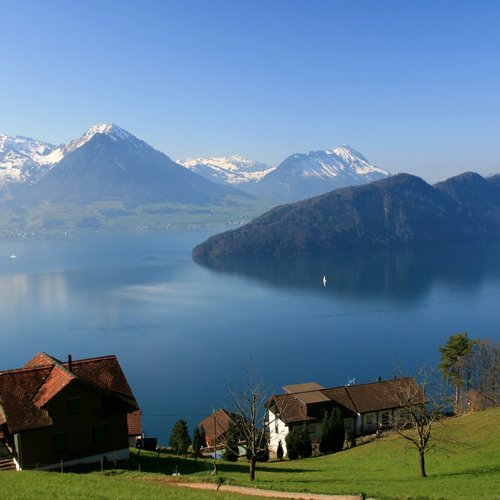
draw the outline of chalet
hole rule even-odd
[[[224,447],[226,443],[228,431],[232,423],[238,422],[238,415],[235,414],[224,409],[219,409],[201,421],[198,425],[204,429],[205,433],[207,446],[212,449],[214,445]]]
[[[351,435],[363,435],[374,433],[380,426],[388,427],[397,413],[402,411],[404,395],[411,393],[420,403],[424,404],[424,398],[418,386],[413,378],[401,378],[392,380],[330,388],[325,388],[315,382],[284,386],[284,394],[274,395],[266,403],[270,453],[276,453],[280,440],[286,455],[286,436],[293,427],[297,427],[301,429],[306,426],[313,442],[318,441],[321,435],[322,422],[325,412],[330,411],[335,407],[339,408],[343,417],[346,434]]]
[[[140,434],[141,416],[139,407],[115,356],[107,356],[73,361],[70,355],[66,363],[44,353],[39,353],[21,368],[0,372],[0,444],[9,451],[18,470],[36,468],[47,469],[87,462],[96,462],[104,458],[108,460],[119,460],[129,458],[129,440]]]

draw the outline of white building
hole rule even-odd
[[[306,425],[313,443],[318,442],[321,435],[322,421],[326,412],[330,412],[334,407],[339,408],[344,418],[344,425],[347,436],[358,436],[374,433],[379,428],[388,428],[396,413],[401,411],[402,403],[402,394],[410,391],[417,396],[419,403],[424,403],[424,398],[418,386],[413,378],[402,378],[393,380],[331,388],[325,388],[315,382],[284,386],[284,394],[272,396],[265,405],[268,411],[269,445],[270,453],[276,453],[280,441],[286,457],[287,452],[286,445],[286,437],[293,427],[301,429]]]

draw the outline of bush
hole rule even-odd
[[[323,420],[321,437],[320,438],[319,449],[321,453],[325,454],[342,450],[345,438],[345,432],[343,420],[340,410],[338,408],[334,408],[330,413],[326,412]]]
[[[284,455],[284,451],[282,446],[281,439],[278,444],[277,450],[276,455],[277,453],[277,458],[278,460],[282,460]]]
[[[299,443],[300,437],[298,432],[296,429],[292,428],[285,438],[287,449],[287,456],[289,460],[294,460],[299,458]]]
[[[303,428],[300,432],[299,437],[299,454],[301,458],[307,458],[311,457],[312,453],[312,445],[308,430],[305,424]]]
[[[239,453],[239,449],[238,445],[240,438],[240,434],[236,426],[232,423],[231,423],[228,431],[226,445],[223,455],[224,460],[235,462],[238,460]]]

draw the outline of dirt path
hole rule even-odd
[[[253,496],[274,498],[308,500],[360,500],[360,495],[336,495],[293,492],[285,492],[246,487],[223,485],[219,487],[219,491]],[[180,482],[171,484],[176,484],[179,487],[183,487],[196,489],[211,490],[215,491],[217,489],[217,485],[213,483],[187,483]]]

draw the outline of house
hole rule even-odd
[[[403,395],[411,393],[420,404],[424,404],[424,397],[414,378],[401,378],[371,383],[330,388],[325,388],[315,382],[284,386],[284,394],[274,395],[266,402],[267,416],[267,422],[269,433],[269,448],[271,453],[276,453],[280,441],[286,455],[286,436],[293,427],[302,429],[305,425],[313,442],[320,439],[324,414],[336,407],[340,410],[343,417],[346,434],[351,435],[364,435],[373,433],[380,427],[388,427],[398,413],[403,411]]]
[[[108,356],[73,361],[69,355],[67,362],[63,362],[45,353],[38,353],[20,369],[0,371],[0,440],[4,449],[8,449],[17,469],[47,469],[87,462],[96,462],[104,458],[108,460],[119,460],[129,458],[129,438],[140,433],[140,410],[116,357]]]
[[[231,424],[235,424],[239,419],[238,415],[235,414],[224,409],[219,409],[201,421],[197,424],[204,429],[206,438],[207,447],[211,448],[215,445],[222,448],[226,445],[227,435]]]

